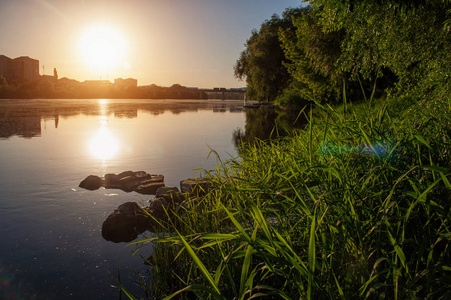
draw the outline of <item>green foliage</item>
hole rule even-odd
[[[301,89],[298,89],[293,85],[288,88],[285,89],[276,99],[275,104],[279,106],[291,108],[291,109],[296,108],[301,108],[308,104],[309,102],[307,99],[302,96],[303,94]]]
[[[394,107],[390,100],[383,103],[371,99],[366,103],[335,107],[318,105],[314,111],[305,112],[310,124],[293,137],[246,145],[239,162],[233,160],[220,165],[209,177],[214,187],[205,197],[188,205],[179,215],[180,222],[177,227],[164,229],[165,234],[153,240],[157,249],[163,246],[176,253],[172,266],[180,266],[179,273],[173,274],[181,286],[154,296],[155,298],[214,299],[248,299],[262,297],[281,299],[380,298],[408,298],[435,299],[446,298],[451,288],[451,229],[449,225],[451,214],[451,158],[449,154],[451,135],[451,111],[446,101],[419,102],[392,114],[389,108]],[[168,278],[165,260],[164,256],[155,258],[156,279]]]
[[[281,299],[381,298],[396,299],[446,299],[451,291],[451,168],[451,148],[450,51],[449,29],[444,26],[450,2],[439,0],[410,2],[402,0],[354,1],[312,0],[312,7],[299,10],[292,16],[292,27],[270,27],[281,20],[276,18],[266,22],[259,32],[255,31],[235,68],[237,77],[246,76],[249,90],[261,97],[273,95],[281,105],[314,100],[316,108],[302,113],[309,123],[291,137],[243,144],[240,158],[220,164],[209,176],[213,189],[203,198],[188,203],[178,216],[179,222],[165,228],[155,242],[157,248],[163,245],[175,253],[174,264],[184,267],[179,273],[170,273],[180,281],[163,292],[155,294],[155,298],[250,299],[261,297]],[[280,39],[285,57],[272,65],[274,74],[279,74],[276,66],[285,66],[291,77],[276,85],[264,65],[265,50],[274,50],[276,35]],[[163,261],[155,256],[156,281],[169,277]],[[343,96],[343,106],[333,106],[330,102],[337,99]],[[278,87],[270,91],[263,82],[270,83]],[[357,89],[363,101],[354,101]],[[385,97],[375,99],[381,88]]]
[[[432,99],[438,97],[445,99],[450,93],[451,44],[449,22],[450,1],[445,0],[419,1],[388,0],[370,1],[365,0],[351,1],[314,0],[309,2],[311,6],[300,8],[291,14],[292,25],[279,28],[279,37],[285,59],[280,52],[274,55],[276,33],[264,30],[271,22],[265,21],[260,32],[254,32],[235,67],[235,74],[240,78],[247,76],[248,90],[257,97],[262,98],[271,93],[271,99],[280,94],[282,90],[295,89],[303,99],[320,103],[339,101],[343,84],[345,83],[348,95],[362,97],[361,88],[368,89],[377,81],[376,94],[397,98],[405,94],[409,97],[416,96],[417,100],[424,98]],[[282,80],[283,84],[276,84],[267,80],[271,75]],[[259,41],[262,37],[271,36],[271,44]],[[281,74],[276,66],[281,64],[286,68]],[[270,92],[261,88],[278,87]],[[273,60],[262,55],[267,53]]]
[[[251,36],[245,44],[246,48],[241,54],[234,67],[235,76],[241,80],[246,79],[249,97],[258,100],[265,100],[268,98],[273,101],[277,96],[289,83],[291,79],[284,64],[287,60],[281,46],[279,39],[279,30],[292,27],[292,23],[291,16],[296,14],[299,10],[293,9],[285,12],[282,18],[277,15],[273,15],[270,19],[265,21],[261,26],[259,31],[253,30]]]
[[[317,102],[331,101],[337,98],[338,93],[342,84],[342,74],[336,69],[335,62],[340,57],[340,42],[342,38],[342,32],[324,33],[318,19],[320,14],[308,8],[303,8],[302,13],[293,17],[293,24],[296,30],[280,30],[280,39],[285,53],[290,62],[285,63],[294,81],[294,85],[304,99]]]
[[[449,94],[451,84],[449,80],[451,43],[448,29],[443,27],[450,4],[441,0],[425,1],[336,1],[320,0],[311,2],[321,16],[318,20],[326,32],[340,32],[345,29],[345,34],[341,44],[341,54],[336,66],[350,75],[350,78],[357,81],[361,78],[372,81],[375,77],[383,76],[391,81],[391,85],[396,84],[396,88],[389,90],[389,95],[400,95],[404,93],[415,93],[418,98]]]

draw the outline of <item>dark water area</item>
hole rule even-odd
[[[119,299],[119,290],[115,288],[118,272],[125,287],[139,293],[139,288],[129,279],[136,279],[135,272],[146,275],[149,270],[139,255],[146,257],[152,254],[152,244],[147,244],[135,255],[136,246],[105,241],[101,234],[102,223],[115,208],[127,201],[134,201],[144,205],[153,196],[101,188],[95,191],[83,190],[77,186],[86,176],[120,172],[130,170],[164,175],[166,186],[179,186],[180,180],[202,176],[202,170],[215,169],[216,157],[208,155],[212,149],[224,160],[238,156],[237,146],[242,139],[251,139],[251,134],[264,135],[263,131],[253,132],[251,122],[270,122],[263,128],[272,128],[277,117],[267,117],[267,112],[244,111],[242,101],[192,100],[97,100],[0,100],[0,299]]]
[[[282,110],[262,105],[259,109],[250,109],[245,111],[245,115],[246,115],[244,128],[237,128],[233,133],[234,144],[238,147],[242,144],[252,144],[255,140],[266,141],[273,139],[277,139],[291,135],[295,129],[304,128],[307,123],[307,116],[306,118],[307,109],[299,111],[300,110]]]

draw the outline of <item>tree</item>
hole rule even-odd
[[[302,9],[301,13],[293,17],[293,23],[295,30],[280,30],[280,38],[285,54],[289,61],[284,63],[294,80],[289,89],[295,89],[302,99],[318,102],[335,100],[342,85],[343,76],[342,72],[338,69],[335,63],[341,54],[340,44],[344,34],[343,30],[332,32],[324,32],[322,26],[319,21],[320,15],[317,10],[313,10],[309,7]]]
[[[360,0],[343,0],[339,1],[325,0],[312,0],[311,3],[320,16],[319,20],[324,32],[336,32],[344,30],[345,35],[341,43],[341,54],[337,62],[337,67],[350,75],[350,78],[357,81],[361,79],[372,80],[376,77],[380,77],[396,85],[396,89],[392,89],[390,93],[402,94],[411,93],[422,97],[437,92],[442,95],[448,94],[450,85],[449,78],[450,55],[451,51],[449,30],[444,26],[450,5],[449,1],[437,0],[418,0],[414,1],[398,0],[380,0],[376,1]]]
[[[292,16],[299,13],[299,9],[288,9],[281,18],[276,14],[262,24],[259,31],[253,30],[251,36],[245,44],[246,48],[241,54],[234,67],[235,76],[241,80],[246,80],[249,97],[260,100],[268,99],[273,101],[277,96],[291,81],[291,77],[285,65],[288,61],[281,46],[279,38],[279,30],[293,28]]]

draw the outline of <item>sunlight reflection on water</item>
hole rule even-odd
[[[102,126],[90,141],[89,146],[90,153],[97,158],[103,160],[109,160],[113,158],[118,152],[119,148],[119,143],[117,139],[113,134],[106,126]]]
[[[94,136],[90,139],[89,144],[89,150],[90,154],[104,162],[107,160],[110,160],[116,156],[118,152],[120,143],[108,127],[108,99],[100,99],[98,102],[100,113],[99,118],[101,127]]]
[[[224,159],[237,153],[233,140],[233,130],[245,127],[245,111],[231,109],[221,113],[213,108],[227,108],[242,105],[241,101],[237,102],[188,100],[168,101],[92,99],[58,100],[0,100],[0,164],[2,168],[0,175],[0,240],[0,298],[4,299],[2,291],[13,297],[18,290],[17,299],[114,299],[118,291],[110,287],[113,280],[110,275],[119,272],[125,278],[133,273],[130,269],[144,272],[147,268],[139,257],[130,254],[136,250],[124,244],[116,244],[103,240],[101,233],[102,223],[117,207],[127,201],[134,201],[144,205],[150,197],[122,191],[101,189],[94,191],[83,190],[77,186],[82,179],[91,174],[101,176],[108,173],[117,173],[128,170],[142,170],[156,174],[164,174],[166,186],[178,186],[180,181],[197,175],[195,168],[213,169],[217,159],[208,156],[210,148],[217,150]],[[150,255],[152,249],[143,249],[145,255]]]

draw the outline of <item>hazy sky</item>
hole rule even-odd
[[[176,83],[186,86],[211,87],[241,87],[246,85],[233,77],[233,67],[253,29],[258,29],[264,20],[269,19],[274,12],[280,15],[288,7],[296,7],[302,4],[302,0],[0,0],[0,54],[13,58],[20,56],[28,56],[40,60],[40,72],[49,75],[53,75],[53,68],[57,68],[59,77],[66,77],[79,80],[92,79],[137,78],[139,85],[155,84],[163,86],[169,86]]]

